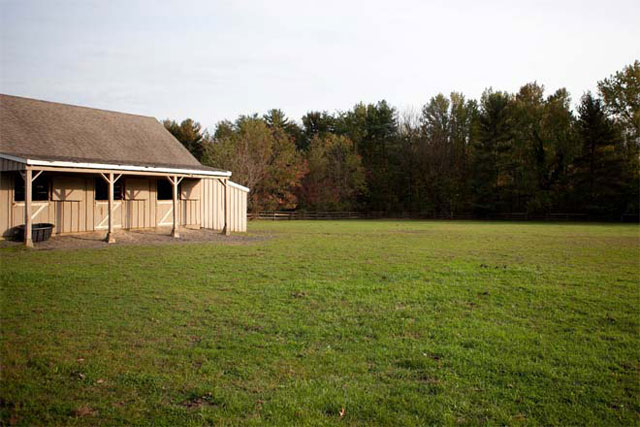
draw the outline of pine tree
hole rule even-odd
[[[577,126],[577,132],[582,146],[581,153],[575,162],[574,194],[580,209],[585,212],[593,215],[614,218],[621,215],[625,209],[625,199],[622,190],[625,186],[625,168],[621,136],[612,119],[607,116],[604,110],[602,100],[594,97],[591,93],[587,93],[582,99],[579,109],[579,116]]]
[[[507,202],[508,196],[508,191],[511,186],[511,176],[509,172],[511,149],[513,142],[513,120],[511,112],[511,96],[504,92],[496,92],[488,90],[482,95],[478,117],[476,133],[477,137],[473,145],[473,159],[474,171],[472,187],[473,191],[473,204],[475,213],[481,216],[498,212],[508,212],[510,208]]]

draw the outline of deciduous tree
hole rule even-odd
[[[270,127],[265,120],[254,116],[241,116],[235,123],[223,122],[218,125],[214,138],[206,157],[209,164],[233,171],[233,179],[250,188],[250,209],[255,210],[290,209],[297,207],[297,193],[300,181],[305,172],[305,165],[291,137],[279,126]]]
[[[365,190],[365,177],[360,156],[356,153],[354,145],[347,137],[329,134],[323,136],[317,135],[311,140],[307,153],[308,172],[304,178],[301,187],[302,203],[305,208],[314,210],[345,211],[353,210],[357,206],[358,198]]]

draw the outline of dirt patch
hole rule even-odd
[[[92,416],[97,415],[98,412],[90,407],[85,406],[83,407],[77,408],[72,411],[72,415],[76,417]]]
[[[57,250],[91,248],[103,248],[109,246],[132,245],[152,245],[213,242],[223,244],[240,245],[269,239],[270,235],[262,234],[234,234],[226,236],[217,231],[202,229],[180,229],[180,238],[172,238],[170,230],[161,229],[159,230],[121,230],[114,233],[116,243],[110,244],[105,243],[105,232],[96,232],[59,236],[54,236],[46,242],[34,243],[34,250]],[[0,240],[0,248],[9,247],[20,247],[24,243],[5,240]]]
[[[224,402],[217,399],[209,392],[202,396],[192,396],[191,398],[184,401],[180,404],[183,406],[190,409],[197,409],[203,406],[218,406]]]

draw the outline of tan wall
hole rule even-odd
[[[219,179],[212,179],[206,178],[201,180],[202,202],[202,227],[221,231],[224,227],[224,186]],[[229,184],[230,199],[230,231],[235,232],[247,232],[247,199],[248,193]]]
[[[219,179],[201,179],[201,198],[203,201],[201,208],[202,208],[202,227],[215,230],[222,230],[224,226],[224,187]]]
[[[92,231],[94,228],[94,221],[93,180],[90,186],[86,178],[52,176],[52,188],[51,201],[33,201],[31,208],[32,219],[34,223],[42,222],[55,224],[54,234]],[[11,228],[24,224],[25,206],[24,202],[14,202],[14,179],[15,173],[10,174],[5,172],[0,174],[0,231],[2,236],[7,236]]]
[[[17,162],[3,158],[0,158],[0,171],[16,171],[23,170],[25,169],[25,165],[26,164]]]
[[[134,178],[124,177],[124,186],[125,192],[124,196],[123,209],[121,216],[122,225],[125,229],[148,228],[156,227],[156,211],[157,207],[156,192],[156,183],[155,179],[141,178]]]
[[[200,227],[202,222],[201,219],[201,179],[184,179],[181,184],[180,217],[180,224],[189,227]]]
[[[0,237],[5,235],[10,227],[11,215],[11,201],[10,197],[12,197],[13,177],[8,173],[4,172],[0,172]]]
[[[50,201],[32,201],[32,219],[34,223],[42,222],[55,224],[54,234],[75,233],[108,229],[107,218],[108,201],[95,201],[94,175],[66,174],[51,174],[52,191]],[[172,201],[157,201],[156,178],[123,177],[125,191],[124,200],[116,200],[113,207],[114,227],[129,229],[140,228],[171,227],[173,222]],[[182,226],[193,228],[207,228],[215,230],[222,230],[224,226],[224,185],[217,179],[183,179],[179,207],[179,219]],[[8,236],[12,228],[24,223],[24,202],[14,202],[14,177],[17,172],[0,172],[0,236]],[[247,192],[229,185],[230,207],[230,232],[245,232],[247,224]]]
[[[95,201],[94,175],[51,174],[51,196],[49,201],[33,201],[31,210],[33,223],[42,222],[55,224],[54,234],[60,234],[107,230],[108,226],[108,201]],[[124,200],[114,200],[113,213],[114,228],[136,229],[163,226],[172,226],[172,202],[157,201],[156,178],[123,177],[125,191]],[[12,228],[24,224],[24,202],[14,202],[14,179],[16,172],[0,172],[0,236],[5,237],[10,236]],[[185,191],[181,192],[185,199],[180,201],[181,225],[200,228],[201,216],[200,200],[201,193],[198,180],[185,180]],[[158,223],[166,213],[165,224]]]
[[[231,231],[240,232],[247,232],[247,206],[248,192],[245,191],[232,186],[229,186],[231,194],[230,202],[231,216]]]

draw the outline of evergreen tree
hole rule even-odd
[[[602,101],[588,92],[582,99],[579,109],[577,129],[581,144],[581,152],[575,163],[575,196],[582,211],[595,215],[613,217],[621,215],[625,210],[625,199],[621,190],[625,185],[625,170],[622,152],[621,136],[614,123],[605,113]]]
[[[302,147],[305,143],[306,136],[300,126],[293,121],[289,120],[284,113],[284,112],[278,109],[270,109],[263,117],[268,127],[273,129],[275,128],[279,128],[285,131],[293,140],[298,148]]]
[[[387,102],[383,100],[375,104],[358,104],[351,110],[340,115],[336,122],[337,133],[346,135],[354,142],[356,150],[362,157],[362,162],[365,169],[367,186],[367,193],[364,199],[364,204],[369,210],[380,211],[393,211],[398,209],[398,203],[399,199],[397,189],[398,178],[401,172],[398,167],[398,123],[395,109],[389,106]]]
[[[600,217],[618,218],[623,214],[638,214],[640,177],[640,133],[638,129],[640,113],[640,62],[636,62],[597,84],[602,100],[588,93],[581,101],[577,119],[571,111],[569,94],[563,88],[546,97],[543,86],[535,82],[523,85],[515,95],[487,89],[478,103],[454,92],[448,97],[440,94],[430,99],[419,113],[407,114],[399,121],[397,111],[384,100],[374,104],[358,103],[350,110],[333,114],[313,110],[302,117],[302,128],[275,108],[264,115],[241,116],[235,122],[225,121],[218,123],[213,139],[200,129],[200,125],[188,119],[179,124],[168,120],[164,124],[203,163],[233,170],[235,179],[252,188],[251,198],[253,209],[294,208],[299,205],[309,209],[360,209],[368,211],[408,212],[452,216],[467,214],[488,217],[514,212],[541,215],[555,212],[584,213]]]
[[[473,198],[473,208],[476,214],[482,216],[499,212],[509,212],[511,207],[506,201],[508,193],[512,183],[509,167],[513,162],[510,157],[513,140],[514,126],[511,105],[511,96],[504,92],[496,92],[490,89],[483,93],[480,103],[477,123],[476,138],[473,144],[473,180],[472,184]]]
[[[166,129],[191,152],[194,157],[200,161],[203,159],[206,143],[208,142],[209,138],[206,132],[203,132],[200,124],[189,118],[187,118],[179,124],[175,121],[167,119],[163,123]]]
[[[312,111],[305,114],[302,118],[304,137],[300,139],[297,146],[299,150],[306,150],[308,147],[312,139],[316,136],[324,136],[331,133],[336,133],[336,119],[327,112]]]
[[[512,155],[518,171],[517,192],[518,197],[515,208],[519,211],[525,210],[530,213],[548,213],[553,210],[557,197],[554,191],[565,188],[567,168],[576,152],[575,141],[572,131],[573,118],[570,109],[570,99],[566,90],[561,89],[545,99],[544,95],[544,87],[534,82],[522,87],[514,99],[515,129],[516,141]]]

